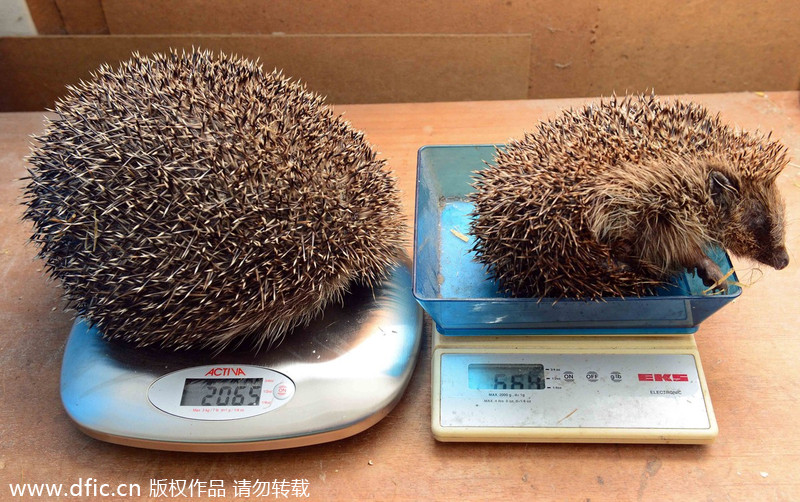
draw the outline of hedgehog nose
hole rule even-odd
[[[784,247],[781,247],[776,250],[776,252],[774,256],[772,265],[776,270],[780,270],[788,266],[789,260],[788,253]]]

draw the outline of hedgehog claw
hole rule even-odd
[[[717,280],[707,279],[703,279],[703,284],[709,288],[713,288],[713,290],[718,291],[724,294],[728,293],[728,285],[726,281],[723,281],[718,283],[719,279]]]
[[[723,280],[724,276],[718,265],[708,258],[706,256],[701,262],[701,263],[694,267],[697,274],[702,280],[703,284],[708,287],[727,293],[728,288],[727,283]]]

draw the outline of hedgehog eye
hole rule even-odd
[[[770,232],[771,226],[771,222],[765,207],[757,202],[745,213],[745,218],[744,220],[747,226],[759,240],[765,240]]]
[[[765,217],[762,215],[758,215],[760,216],[756,216],[752,221],[752,224],[754,228],[760,229],[764,229],[767,225],[767,221]]]

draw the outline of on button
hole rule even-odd
[[[288,398],[290,394],[290,387],[284,382],[283,382],[276,385],[273,390],[273,394],[274,398],[282,400]]]

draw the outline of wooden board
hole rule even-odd
[[[103,7],[111,33],[130,34],[189,33],[476,33],[531,33],[531,53],[528,98],[580,96],[643,91],[653,88],[662,93],[798,89],[800,82],[800,3],[792,0],[768,0],[756,3],[746,0],[727,0],[723,5],[713,2],[677,2],[665,0],[642,2],[619,2],[611,0],[579,0],[571,2],[491,0],[466,4],[457,0],[432,0],[413,4],[375,0],[279,0],[275,1],[245,0],[232,3],[224,0],[103,0]]]
[[[26,0],[30,12],[39,35],[82,34],[105,34],[109,33],[101,0]]]
[[[661,93],[696,93],[722,91],[800,89],[800,3],[781,0],[771,0],[755,3],[742,0],[726,1],[724,7],[714,2],[652,2],[626,3],[610,1],[600,2],[592,61],[592,73],[595,77],[589,88],[589,96],[609,92],[608,82],[612,82],[619,94],[627,89],[639,91],[652,88]]]
[[[285,74],[306,82],[310,89],[327,96],[330,102],[349,103],[507,99],[519,99],[527,96],[527,86],[530,37],[526,35],[247,35],[210,36],[89,36],[0,38],[0,102],[0,110],[35,110],[51,107],[55,99],[65,92],[64,86],[89,78],[90,72],[105,62],[114,65],[130,56],[133,51],[147,54],[172,48],[189,50],[193,46],[260,59],[266,69],[282,68]]]
[[[456,0],[434,0],[415,3],[412,9],[404,2],[333,0],[242,0],[234,2],[223,0],[26,0],[40,34],[72,34],[107,33],[124,35],[307,34],[530,34],[530,57],[517,63],[529,69],[527,98],[582,96],[654,90],[664,93],[800,89],[800,3],[792,0],[767,0],[755,3],[745,0],[727,0],[723,7],[713,2],[676,2],[665,0],[633,3],[604,0],[578,0],[573,2],[490,0],[465,4]],[[397,60],[416,55],[400,43],[391,50]]]
[[[777,180],[787,203],[787,244],[792,262],[782,272],[763,267],[760,279],[744,291],[741,297],[705,322],[696,336],[720,431],[716,442],[708,446],[437,443],[430,433],[430,350],[426,342],[404,400],[382,421],[362,434],[334,443],[283,451],[237,454],[193,454],[140,450],[98,442],[80,433],[61,408],[58,389],[60,362],[72,315],[62,312],[59,287],[44,277],[41,262],[33,259],[36,249],[25,243],[31,229],[21,221],[20,190],[30,135],[42,130],[42,113],[0,113],[0,368],[0,399],[0,499],[10,498],[9,483],[63,483],[66,488],[89,477],[116,488],[119,483],[139,483],[142,496],[132,500],[155,500],[160,486],[167,490],[161,500],[169,500],[170,487],[221,480],[228,499],[233,499],[237,482],[308,480],[308,500],[331,501],[374,500],[430,501],[537,500],[632,500],[679,501],[713,500],[800,501],[800,430],[797,426],[800,346],[800,309],[797,298],[800,275],[800,219],[800,109],[797,91],[762,96],[752,93],[688,96],[722,113],[723,119],[748,129],[760,127],[785,142],[794,161]],[[357,128],[363,129],[399,179],[407,222],[412,219],[417,148],[425,144],[500,143],[533,129],[537,121],[586,102],[582,99],[563,100],[336,106]],[[746,280],[753,265],[736,260],[740,277]]]
[[[63,18],[55,0],[26,0],[30,14],[39,34],[55,35],[67,33]]]
[[[61,14],[67,33],[74,34],[105,34],[109,33],[104,12],[102,7],[101,0],[56,0],[57,7]]]

